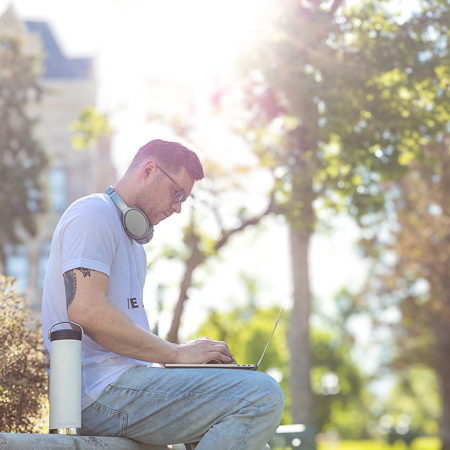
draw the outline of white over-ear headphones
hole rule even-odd
[[[122,220],[124,228],[128,236],[135,240],[139,244],[143,245],[149,242],[153,236],[153,227],[149,222],[145,214],[137,207],[128,207],[125,203],[115,191],[113,187],[109,186],[106,190],[106,192],[111,198],[117,207],[122,213]]]

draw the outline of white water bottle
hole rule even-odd
[[[77,435],[77,428],[81,428],[81,344],[84,334],[83,328],[79,324],[68,321],[55,323],[49,328],[50,350],[50,384],[49,388],[50,406],[50,411],[49,432],[53,434],[60,434]],[[62,323],[69,323],[78,326],[81,330],[69,329],[56,330],[52,332],[53,327]]]

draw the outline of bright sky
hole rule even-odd
[[[187,105],[194,105],[202,120],[198,135],[211,152],[209,156],[221,159],[231,157],[230,148],[234,148],[237,155],[248,157],[248,151],[232,137],[224,120],[211,118],[206,103],[212,91],[217,87],[233,79],[234,59],[239,51],[256,39],[259,21],[269,10],[271,0],[229,0],[222,2],[207,0],[81,0],[74,2],[55,0],[15,0],[13,4],[18,15],[23,20],[36,20],[48,22],[66,57],[92,57],[96,58],[98,90],[98,109],[109,113],[115,131],[113,147],[114,157],[120,174],[135,151],[144,143],[156,137],[170,139],[167,130],[150,127],[147,118],[148,112],[187,112]],[[256,235],[247,233],[233,241],[219,261],[214,262],[204,277],[206,281],[201,295],[190,302],[186,309],[187,316],[194,320],[186,321],[183,330],[184,337],[193,330],[204,316],[206,308],[217,304],[238,303],[246,298],[238,283],[233,282],[241,271],[263,280],[261,298],[267,304],[289,301],[292,290],[288,234],[285,226],[269,219],[264,231]],[[311,284],[315,295],[321,297],[332,309],[332,295],[344,285],[356,285],[364,277],[364,268],[352,250],[356,230],[350,222],[339,220],[334,235],[313,238],[311,253]],[[153,298],[158,282],[169,284],[175,282],[170,272],[161,277],[150,274],[147,290]],[[169,305],[163,317],[162,329],[167,331],[172,311]],[[169,237],[171,229],[176,237],[177,219],[166,225],[164,235]],[[11,2],[7,0],[0,0],[0,15]],[[175,300],[176,292],[172,290],[167,294],[169,303]]]
[[[270,0],[230,0],[226,2],[216,2],[205,0],[81,0],[74,2],[51,0],[14,0],[13,5],[20,18],[27,20],[41,20],[49,23],[64,53],[69,57],[94,57],[96,61],[98,88],[98,108],[109,113],[116,132],[116,146],[126,146],[133,149],[148,138],[143,129],[148,111],[166,111],[171,108],[180,108],[180,102],[198,103],[215,87],[229,77],[237,50],[250,43],[255,34],[259,19]],[[0,15],[10,3],[10,0],[0,0]],[[117,149],[116,154],[119,164],[126,162]]]

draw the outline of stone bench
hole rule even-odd
[[[191,450],[183,444],[177,444],[170,446],[158,446],[141,443],[130,439],[115,437],[72,436],[68,435],[48,434],[0,433],[0,450],[22,450],[26,449],[35,450],[58,450],[62,449],[79,450],[166,450],[170,449],[175,450]]]

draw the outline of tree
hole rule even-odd
[[[178,333],[182,314],[185,302],[188,298],[188,290],[192,284],[192,279],[195,269],[203,264],[211,257],[216,256],[221,248],[227,244],[232,236],[246,229],[259,223],[263,217],[270,213],[273,203],[271,199],[265,211],[258,215],[249,218],[241,217],[239,225],[230,229],[221,228],[219,238],[213,238],[204,231],[201,231],[196,222],[195,213],[195,209],[192,211],[190,223],[186,228],[184,234],[184,241],[187,251],[185,261],[186,269],[181,283],[178,301],[174,311],[174,315],[170,329],[167,338],[170,342],[178,342]],[[219,227],[223,225],[219,217],[219,212],[215,210],[215,215],[218,220]],[[210,212],[215,209],[210,205]]]
[[[1,181],[0,198],[0,208],[2,212],[0,219],[0,264],[5,267],[4,245],[8,243],[14,245],[23,241],[25,232],[31,235],[36,234],[36,214],[43,211],[44,201],[42,173],[47,163],[47,159],[42,148],[33,134],[33,128],[36,122],[36,118],[31,118],[27,110],[29,104],[39,100],[42,93],[38,80],[41,69],[41,56],[31,45],[21,27],[18,34],[14,36],[0,36],[0,177]]]
[[[394,178],[385,171],[378,171],[384,178],[384,183],[378,185],[377,191],[386,199],[384,209],[378,217],[368,214],[360,216],[360,225],[366,228],[365,254],[373,258],[375,266],[365,294],[357,300],[369,310],[375,318],[388,308],[400,311],[400,319],[390,324],[396,344],[392,367],[404,373],[409,367],[424,365],[434,370],[439,381],[442,403],[441,429],[442,449],[450,449],[450,367],[447,356],[450,350],[450,336],[447,325],[450,312],[449,282],[448,229],[450,213],[448,176],[450,175],[449,136],[450,115],[448,111],[450,72],[448,68],[450,63],[448,25],[450,18],[450,9],[447,2],[437,0],[422,2],[423,10],[414,15],[395,32],[398,37],[396,48],[401,57],[397,59],[397,65],[380,77],[374,79],[369,87],[384,88],[380,93],[384,100],[375,108],[369,110],[378,122],[386,124],[379,135],[377,152],[382,162],[388,163],[397,152],[397,158],[404,168],[402,176]],[[385,319],[373,319],[376,324],[386,327],[390,323]]]
[[[333,65],[334,51],[325,42],[336,11],[341,2],[334,1],[329,11],[322,10],[316,3],[311,3],[309,8],[298,2],[285,2],[283,13],[274,24],[273,33],[246,66],[250,74],[247,92],[246,105],[253,113],[250,118],[246,134],[252,138],[255,150],[264,165],[283,173],[278,184],[278,208],[276,212],[285,215],[290,227],[294,287],[294,305],[291,318],[289,345],[291,356],[291,371],[297,375],[291,378],[292,416],[294,422],[314,426],[313,397],[310,385],[311,361],[309,339],[310,294],[308,268],[308,250],[310,237],[314,230],[316,218],[313,209],[313,202],[318,197],[314,189],[314,180],[319,168],[316,154],[320,133],[318,110],[314,99],[318,89],[317,80],[320,62],[326,59]]]
[[[409,162],[410,172],[392,187],[392,215],[390,225],[365,242],[365,246],[370,248],[370,254],[375,257],[373,277],[359,302],[375,316],[381,309],[392,308],[400,312],[399,319],[391,324],[381,320],[380,326],[390,326],[396,346],[390,366],[400,371],[404,371],[411,366],[423,365],[434,370],[438,379],[442,401],[441,429],[442,450],[450,449],[450,368],[447,355],[450,351],[450,334],[448,330],[448,321],[450,317],[449,275],[450,265],[449,251],[450,195],[450,158],[448,146],[441,134],[437,133],[429,144],[422,147],[422,156]]]
[[[73,148],[77,150],[83,151],[96,144],[99,137],[109,137],[112,133],[112,129],[107,116],[99,113],[94,106],[88,106],[80,110],[78,119],[74,121],[70,128],[73,133],[71,139]]]
[[[372,226],[386,217],[385,201],[389,180],[396,180],[408,171],[407,165],[420,151],[420,139],[426,139],[428,126],[420,127],[434,116],[426,107],[429,86],[446,56],[445,38],[440,47],[431,35],[434,25],[439,29],[448,19],[445,8],[437,8],[438,2],[422,2],[423,10],[402,24],[386,9],[386,2],[368,2],[358,6],[354,11],[343,11],[341,1],[324,2],[288,1],[283,3],[283,12],[272,22],[271,31],[261,46],[250,55],[246,64],[246,125],[244,134],[252,143],[263,164],[282,174],[276,198],[278,206],[276,212],[285,215],[290,227],[295,291],[290,338],[291,368],[299,376],[291,380],[294,422],[313,424],[313,399],[309,384],[311,361],[308,351],[310,296],[308,281],[308,244],[317,222],[318,206],[337,212],[344,211],[353,215],[361,226]]]
[[[44,345],[40,329],[35,322],[31,321],[29,315],[30,311],[25,308],[25,299],[19,295],[15,286],[14,279],[0,274],[0,309],[2,313],[0,324],[0,432],[38,432],[44,430],[44,418],[46,414],[47,394],[47,375],[45,369]]]

